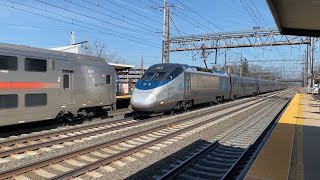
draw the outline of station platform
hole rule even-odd
[[[320,100],[309,94],[305,94],[297,93],[291,101],[286,110],[282,115],[272,133],[261,151],[246,175],[245,178],[249,180],[256,179],[266,179],[270,180],[287,179],[319,179],[320,175]]]

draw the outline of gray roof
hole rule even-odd
[[[10,54],[16,54],[18,50],[19,51],[23,53],[21,54],[31,57],[40,57],[48,59],[64,59],[62,60],[69,59],[75,59],[88,60],[101,61],[105,61],[104,59],[96,57],[70,53],[52,50],[45,49],[32,47],[28,46],[20,45],[8,44],[4,43],[0,43],[0,51],[2,52],[6,52]]]

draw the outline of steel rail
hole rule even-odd
[[[237,170],[238,169],[240,169],[240,165],[244,163],[245,159],[247,159],[249,155],[253,150],[254,152],[254,148],[258,147],[259,145],[268,133],[273,130],[274,125],[278,120],[284,112],[290,102],[291,101],[287,101],[287,102],[272,120],[269,124],[257,137],[257,138],[252,141],[252,142],[246,149],[233,165],[228,171],[222,178],[223,179],[231,179],[234,177]]]
[[[259,121],[255,121],[252,125],[248,126],[247,123],[251,121],[255,118],[259,117],[260,113],[258,112],[262,112],[270,106],[276,107],[278,107],[281,103],[281,98],[277,103],[271,104],[258,111],[254,116],[243,122],[225,135],[221,138],[208,145],[204,148],[184,161],[174,168],[163,175],[159,179],[173,179],[182,172],[203,157],[207,154],[211,152],[219,146],[219,142],[228,140],[228,138],[232,137],[239,129],[244,128],[246,129],[250,127],[259,123]],[[250,143],[247,148],[243,151],[230,168],[226,172],[221,179],[232,179],[233,175],[235,172],[249,155],[257,145],[261,143],[261,139],[265,137],[266,135],[272,128],[275,123],[279,118],[286,108],[290,101],[288,100],[286,102],[275,116],[259,135],[254,139]]]
[[[30,144],[26,146],[19,147],[2,151],[0,151],[0,158],[4,158],[13,154],[17,154],[22,153],[28,151],[36,150],[44,147],[48,147],[56,144],[60,144],[65,142],[69,142],[78,139],[104,133],[109,132],[123,128],[135,126],[155,120],[152,118],[143,121],[132,122],[128,124],[120,125],[108,128],[102,129],[73,136],[61,138],[45,142],[42,142],[34,144]],[[0,143],[0,147],[7,146],[13,146],[14,144],[23,143],[30,141],[34,141],[38,140],[45,139],[63,134],[72,133],[76,131],[80,131],[98,127],[102,125],[106,126],[119,123],[126,122],[135,121],[133,120],[127,120],[123,119],[121,120],[108,122],[104,122],[92,125],[82,127],[78,127],[60,131],[32,136],[4,142]],[[246,100],[236,102],[233,104],[225,104],[226,108],[230,108],[242,103],[251,101],[248,99],[244,99]],[[215,111],[219,111],[224,109],[224,106],[220,107],[216,106],[218,107],[213,107]],[[198,115],[192,115],[187,118],[193,118]],[[203,114],[205,115],[210,114],[210,112]]]
[[[173,179],[179,174],[191,165],[193,164],[205,155],[212,151],[214,149],[218,147],[220,141],[226,140],[228,138],[238,131],[237,130],[246,125],[246,123],[252,120],[252,118],[250,118],[234,128],[233,130],[229,132],[220,139],[213,142],[208,145],[204,148],[187,159],[174,168],[163,175],[159,178],[157,179],[161,180],[168,179]],[[258,112],[261,112],[273,105],[271,104],[267,106],[258,111],[255,116],[254,117],[258,116],[259,114]]]
[[[6,171],[0,174],[0,179],[4,179],[8,178],[31,171],[35,169],[47,166],[51,164],[60,162],[64,160],[69,159],[85,154],[107,147],[132,139],[151,133],[162,129],[166,129],[168,127],[180,124],[188,121],[194,117],[190,118],[182,119],[173,123],[170,123],[163,125],[147,130],[133,134],[129,136],[123,137],[107,142],[102,143],[86,148],[81,149],[73,152],[57,156],[26,165],[12,169]],[[191,126],[186,129],[191,129],[191,127],[195,128],[197,126],[198,127],[209,122],[215,120],[213,119],[221,118],[228,114],[236,112],[246,107],[242,107],[237,109],[236,109],[231,112],[225,113],[216,117],[210,119],[199,124]],[[78,174],[79,172],[84,173],[88,170],[82,168],[76,171],[74,170],[70,172]],[[115,155],[117,156],[112,156],[106,159],[115,158],[119,158],[123,155],[129,152],[125,151],[126,153],[122,153]],[[88,166],[84,166],[90,169],[95,166],[97,162]],[[100,164],[107,161],[104,158],[104,161],[98,161]],[[255,103],[250,104],[246,106],[249,107],[253,106]],[[265,101],[267,100],[259,100],[256,103]],[[58,176],[60,177],[64,177],[69,175]],[[229,107],[226,105],[225,109]],[[183,132],[181,129],[179,132]],[[137,150],[131,150],[132,152]],[[173,134],[178,134],[177,132]]]
[[[74,177],[79,176],[89,171],[91,171],[100,167],[104,165],[110,164],[110,163],[140,151],[164,141],[182,134],[191,130],[199,127],[209,123],[216,120],[220,119],[228,115],[232,114],[249,107],[253,106],[258,103],[258,102],[233,110],[228,112],[209,119],[199,123],[195,124],[183,129],[177,131],[168,135],[166,135],[155,140],[148,142],[144,144],[130,149],[120,153],[111,156],[97,161],[83,166],[65,173],[59,175],[52,178],[50,179],[69,179],[70,177]],[[130,137],[130,139],[134,139],[132,138]]]

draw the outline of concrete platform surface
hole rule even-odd
[[[303,94],[297,93],[292,100],[286,110],[281,117],[276,127],[252,166],[244,179],[304,179],[308,180],[315,179],[320,179],[320,104],[320,100],[309,94]]]

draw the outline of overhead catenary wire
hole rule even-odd
[[[126,7],[118,4],[111,0],[102,0],[108,2],[114,5],[123,8],[121,9],[126,9],[126,10],[131,12],[142,17],[144,17],[144,18],[154,22],[158,24],[164,25],[162,24],[164,23],[155,20],[149,17],[137,12],[132,10],[132,9]]]
[[[192,17],[189,16],[183,12],[177,9],[175,9],[178,13],[184,16],[183,19],[179,14],[179,17],[176,13],[172,13],[175,15],[181,19],[182,19],[187,22],[191,24],[197,28],[205,32],[206,33],[209,31],[207,30],[211,31],[211,29],[209,27],[202,25],[196,20]],[[204,29],[205,27],[207,29]],[[203,26],[204,28],[202,28]]]
[[[74,14],[76,14],[87,18],[102,22],[110,25],[124,29],[141,34],[142,35],[148,36],[153,38],[155,36],[146,33],[139,30],[134,29],[126,27],[110,22],[91,16],[88,15],[83,13],[78,12],[55,5],[42,0],[33,0],[50,6],[69,12],[70,12]]]
[[[266,25],[267,28],[268,26],[260,12],[253,1],[251,0],[251,2],[258,13],[260,15],[260,19],[258,17],[255,13],[251,8],[247,1],[245,0],[240,0],[240,1],[247,12],[250,16],[255,22],[259,27],[264,28],[264,26],[261,22],[261,19],[260,21],[261,18],[263,22],[264,21]],[[285,54],[283,49],[282,48],[282,53],[280,53],[279,49],[274,47],[273,47],[281,58],[286,59],[287,59],[285,55],[283,54]],[[276,41],[274,37],[273,36],[272,38],[275,43]]]
[[[101,1],[109,2],[109,3],[119,7],[128,11],[144,18],[154,22],[163,26],[163,22],[156,21],[156,20],[149,17],[145,15],[135,11],[122,5],[118,4],[111,0],[103,0]]]
[[[176,0],[176,1],[187,9],[191,12],[198,16],[203,20],[214,26],[218,29],[222,31],[224,31],[224,29],[223,29],[203,16],[199,13],[194,10],[180,1],[181,0]],[[258,58],[257,57],[256,55],[251,55],[253,54],[243,51],[245,50],[239,49],[239,51],[241,51],[254,58]],[[210,28],[211,31],[215,32],[215,31]],[[235,51],[231,50],[229,50],[233,52]],[[237,40],[236,40],[237,42],[239,41]]]
[[[127,19],[135,22],[144,26],[148,27],[157,31],[161,31],[162,30],[158,28],[150,25],[146,23],[140,21],[124,15],[115,11],[109,9],[101,5],[97,4],[94,3],[87,0],[81,0],[84,2],[91,5],[95,6],[99,8],[107,11],[118,15]],[[73,1],[70,0],[65,0],[71,2]],[[112,17],[109,15],[108,15],[108,16]],[[105,14],[104,12],[103,14]]]
[[[171,16],[170,18],[171,20],[174,25],[174,26],[179,34],[180,34],[181,37],[182,35],[175,23],[172,18]]]
[[[215,24],[215,23],[210,22],[210,21],[199,13],[195,11],[191,8],[178,0],[176,0],[176,1],[189,10],[198,16],[202,19],[209,23],[210,24],[214,26],[218,29],[222,31],[223,31],[223,29]],[[210,29],[209,27],[208,29]]]
[[[76,26],[101,33],[106,34],[119,38],[127,40],[141,44],[156,48],[160,48],[162,47],[155,46],[154,43],[150,43],[150,44],[147,42],[141,41],[140,42],[138,38],[134,39],[128,38],[131,36],[122,36],[117,34],[111,33],[109,29],[106,29],[108,31],[103,31],[99,29],[105,29],[105,28],[100,27],[95,25],[89,24],[89,23],[77,20],[75,20],[72,18],[67,17],[59,14],[54,13],[52,14],[59,15],[62,17],[70,19],[72,22],[52,17],[38,13],[34,12],[35,11],[30,11],[16,7],[15,8],[14,4],[18,4],[26,7],[38,10],[49,13],[53,13],[52,12],[27,5],[13,1],[14,0],[6,0],[8,1],[13,4],[11,5],[9,5],[0,3],[1,6],[17,10],[31,14],[54,20],[68,24]],[[74,22],[79,22],[86,25],[77,24]],[[94,26],[98,28],[98,29],[92,28],[88,26]]]
[[[241,3],[245,9],[254,21],[259,27],[263,27],[263,25],[262,25],[260,20],[259,19],[253,11],[248,4],[246,0],[240,0]]]
[[[152,0],[148,0],[151,2],[155,5],[156,5],[156,7],[150,6],[146,4],[147,3],[140,1],[142,0],[138,0],[139,2],[153,9],[156,9],[161,8],[162,10],[163,6],[164,5],[161,5]],[[177,29],[170,27],[168,28],[171,30],[173,30],[178,32],[179,33],[177,30]],[[181,29],[180,32],[182,32]],[[186,34],[188,33],[183,33]],[[162,11],[161,9],[160,11]],[[172,34],[171,32],[170,34]]]

